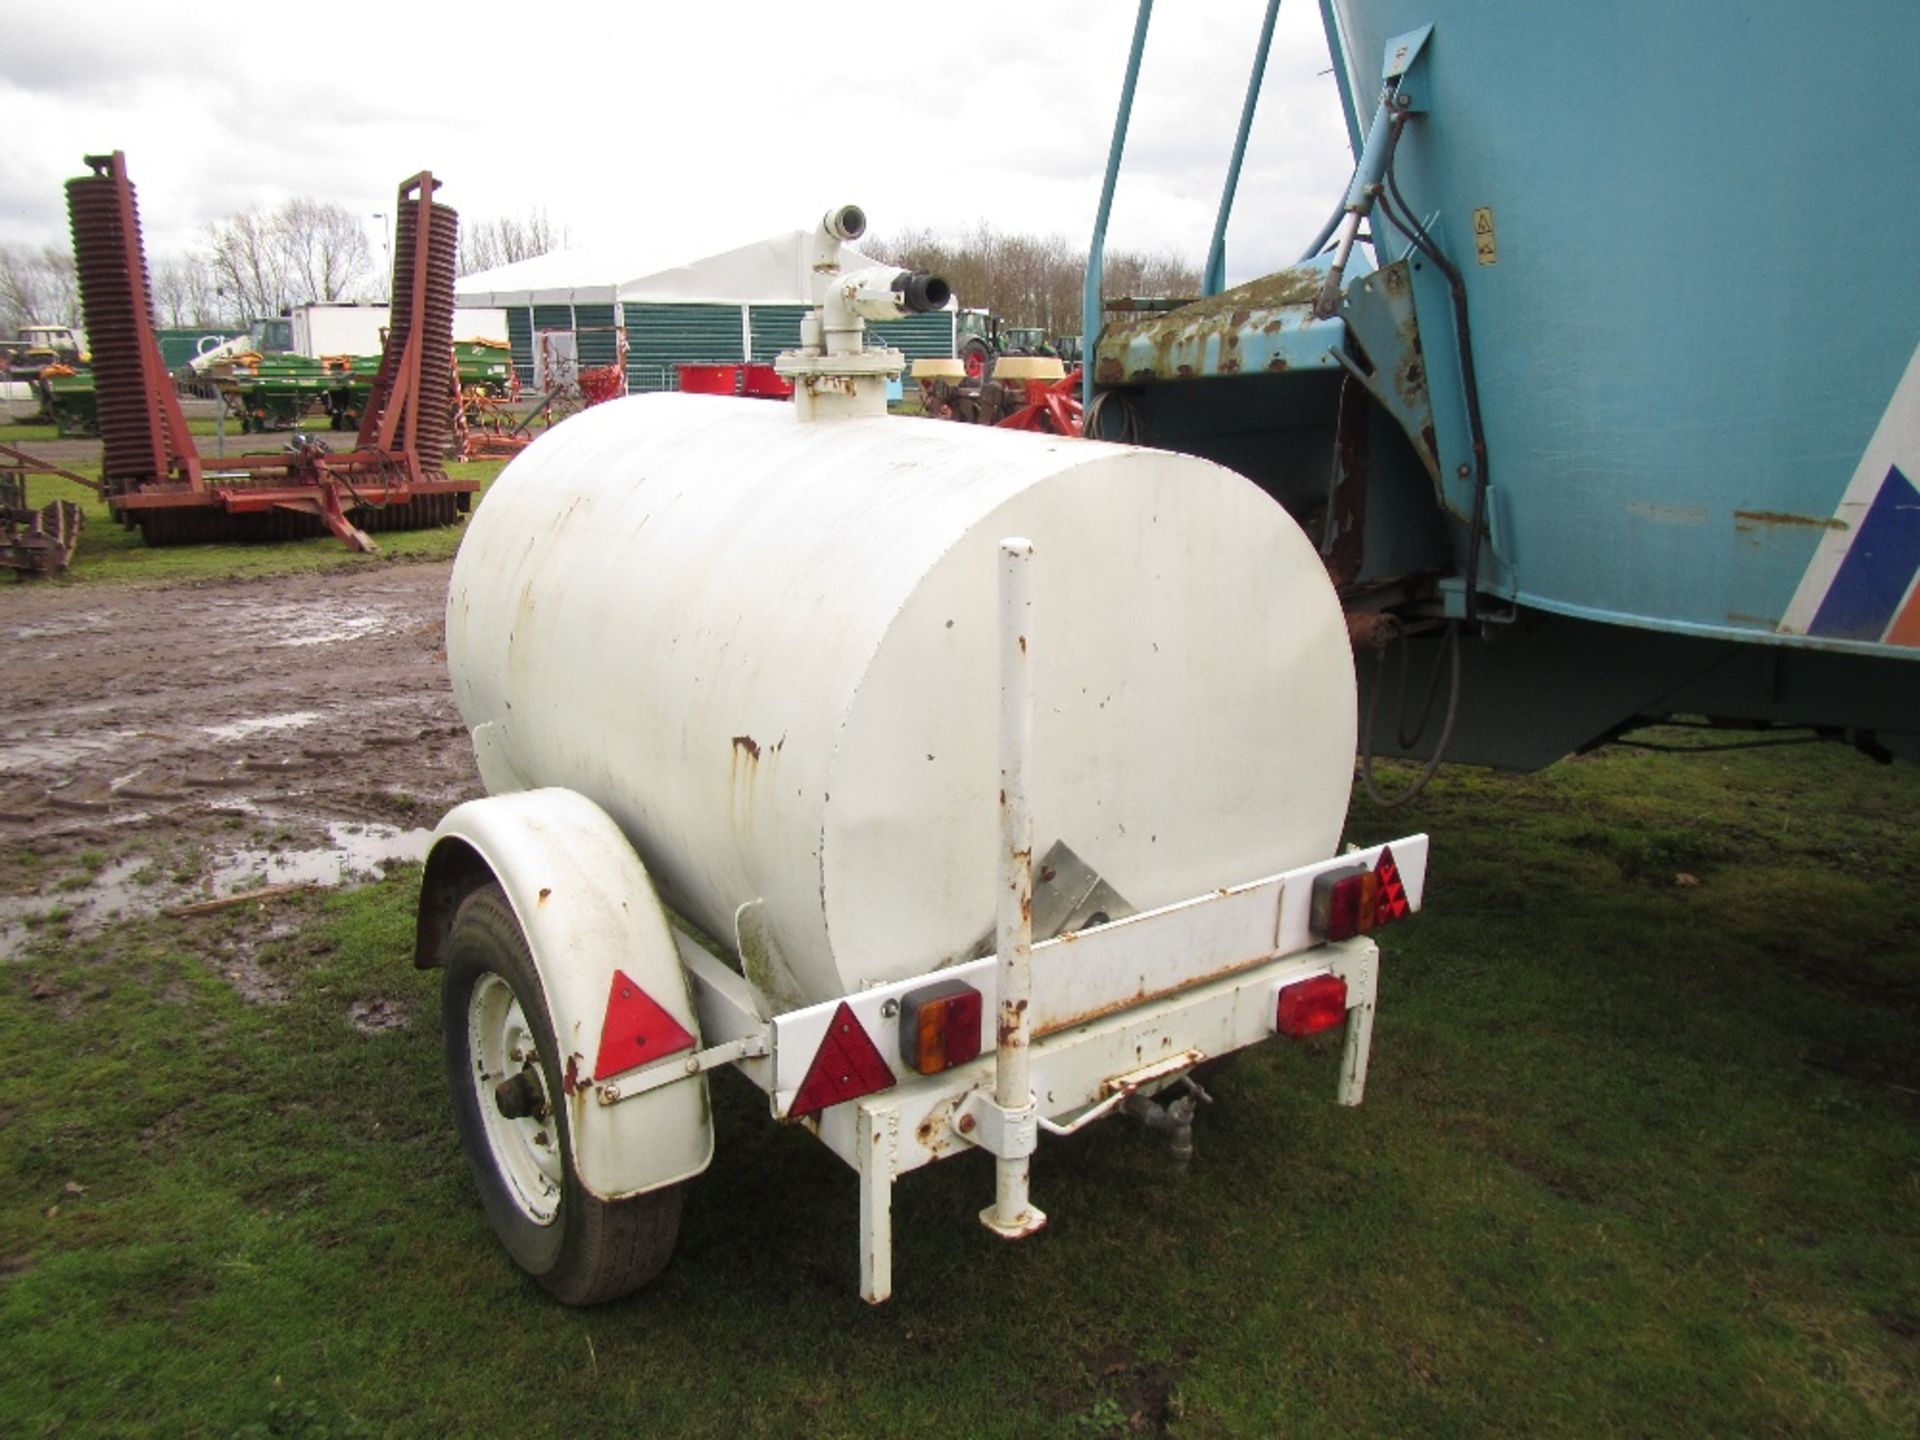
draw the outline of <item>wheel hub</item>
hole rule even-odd
[[[475,985],[468,1006],[470,1078],[494,1165],[516,1207],[534,1224],[549,1225],[558,1217],[564,1171],[558,1128],[551,1114],[533,1030],[514,989],[499,975],[484,974]]]

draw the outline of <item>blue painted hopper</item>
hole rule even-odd
[[[1737,725],[1810,726],[1878,754],[1920,746],[1920,276],[1904,245],[1920,228],[1913,136],[1920,131],[1920,8],[1905,0],[1822,7],[1772,0],[1727,7],[1624,0],[1606,5],[1498,5],[1475,0],[1322,0],[1357,163],[1355,181],[1293,269],[1221,290],[1226,197],[1206,296],[1179,308],[1118,316],[1102,330],[1091,370],[1097,432],[1209,455],[1255,478],[1315,535],[1362,639],[1405,643],[1416,660],[1399,688],[1400,659],[1361,665],[1379,751],[1430,755],[1449,716],[1449,757],[1527,767],[1677,715]],[[1429,664],[1437,697],[1420,725]]]

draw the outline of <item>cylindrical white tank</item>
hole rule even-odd
[[[1354,677],[1344,620],[1314,549],[1282,509],[1248,481],[1210,462],[1156,451],[900,417],[801,424],[790,406],[716,397],[660,395],[619,400],[571,419],[512,461],[476,512],[454,568],[448,607],[448,664],[490,790],[568,786],[600,803],[629,836],[671,905],[720,939],[741,944],[749,976],[787,1005],[821,1000],[926,971],[970,952],[993,928],[997,870],[996,546],[1007,535],[1033,540],[1034,812],[1037,857],[1061,839],[1139,910],[1332,855],[1345,816],[1355,738]]]

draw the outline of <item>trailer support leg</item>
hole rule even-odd
[[[861,1265],[861,1298],[871,1305],[886,1301],[891,1296],[891,1196],[898,1160],[900,1113],[898,1106],[862,1104],[857,1109],[859,1132],[857,1146],[860,1193]]]
[[[1036,1123],[1030,1076],[1033,824],[1030,806],[1029,768],[1032,728],[1030,564],[1034,546],[1024,538],[1002,540],[999,594],[1001,635],[1000,796],[1001,827],[1000,890],[997,911],[998,981],[996,1072],[993,1096],[997,1138],[986,1143],[996,1156],[996,1201],[980,1215],[984,1225],[1006,1238],[1018,1238],[1042,1228],[1047,1217],[1029,1202],[1030,1159]]]
[[[1377,988],[1378,951],[1372,951],[1345,973],[1348,989],[1347,1029],[1336,1099],[1340,1105],[1357,1106],[1362,1103],[1369,1061]]]

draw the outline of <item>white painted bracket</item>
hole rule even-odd
[[[711,1047],[678,1060],[668,1060],[619,1081],[595,1085],[596,1095],[600,1105],[610,1105],[689,1078],[726,1064],[766,1056],[769,1052],[764,1036],[742,1038]]]
[[[1026,1106],[1009,1109],[996,1104],[988,1092],[981,1090],[971,1094],[960,1106],[954,1129],[964,1140],[1002,1159],[1019,1160],[1031,1156],[1037,1148],[1037,1112],[1030,1095]]]

